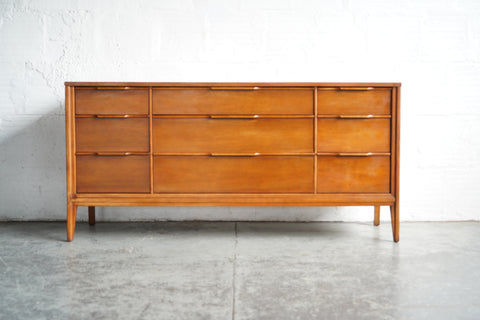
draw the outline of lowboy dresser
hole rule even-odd
[[[399,241],[399,161],[400,83],[132,83],[66,82],[67,208],[67,240],[72,241],[75,229],[77,206],[89,206],[89,224],[95,224],[95,206],[374,206],[374,225],[379,225],[380,206],[390,206],[393,240]]]

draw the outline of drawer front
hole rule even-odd
[[[149,152],[149,132],[148,128],[149,118],[117,119],[78,118],[76,118],[76,146],[77,152],[91,152],[103,151],[112,152],[116,151],[121,152]]]
[[[77,89],[75,92],[75,104],[76,114],[148,114],[149,105],[148,100],[148,89],[109,90],[85,89]]]
[[[224,157],[200,156],[155,156],[154,161],[154,191],[158,193],[313,193],[313,156],[273,156],[239,157],[230,156]]]
[[[146,193],[150,191],[150,156],[132,156],[77,156],[76,162],[77,166],[76,177],[76,187],[78,193],[88,193],[92,192],[107,193]]]
[[[318,119],[318,124],[317,128],[318,134],[318,152],[390,152],[390,119],[354,119],[350,120],[342,119]]]
[[[312,89],[272,89],[246,90],[222,90],[200,89],[155,89],[153,92],[153,113],[156,114],[308,114],[310,115],[314,113],[314,93]]]
[[[337,115],[344,114],[348,115],[357,114],[365,114],[384,115],[391,114],[391,89],[376,88],[376,89],[363,91],[335,90],[318,90],[317,94],[318,110],[318,114]]]
[[[196,119],[153,119],[153,152],[251,152],[270,153],[293,152],[313,152],[313,119],[247,119],[243,120],[235,119],[212,119],[198,118]]]
[[[323,193],[390,193],[390,156],[384,156],[353,157],[333,156],[318,156],[317,161],[317,169],[318,173],[317,182],[317,193]]]

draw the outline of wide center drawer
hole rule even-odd
[[[272,89],[246,90],[225,89],[215,90],[208,88],[197,89],[189,88],[180,88],[176,89],[153,89],[153,113],[156,114],[308,114],[310,115],[314,113],[314,93],[312,89]]]
[[[153,119],[153,146],[154,152],[242,152],[281,153],[297,152],[302,153],[313,152],[313,119],[234,119],[180,118],[170,119],[164,118]]]
[[[149,104],[148,99],[149,96],[148,89],[129,89],[125,90],[97,88],[90,88],[88,89],[77,89],[75,92],[75,106],[76,114],[148,114]]]
[[[126,156],[97,156],[83,155],[76,157],[76,188],[78,193],[143,193],[150,192],[150,156],[138,156],[134,155]]]
[[[120,152],[149,152],[149,132],[148,128],[149,118],[115,119],[79,118],[75,120],[76,130],[76,146],[77,152],[115,151]]]
[[[202,156],[154,156],[154,192],[159,193],[309,193],[313,192],[314,156],[268,156],[246,157],[228,156],[224,157]]]

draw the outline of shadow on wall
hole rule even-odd
[[[57,112],[39,116],[17,116],[4,122],[4,129],[23,128],[0,142],[0,220],[66,220],[66,184],[65,123],[64,116]],[[371,220],[373,211],[371,207],[360,208],[310,207],[134,207],[110,207],[97,209],[97,220],[102,221],[188,220],[269,221],[361,221]],[[79,207],[77,221],[87,221],[87,207]]]

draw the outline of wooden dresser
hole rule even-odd
[[[75,229],[77,206],[89,206],[89,224],[95,224],[95,206],[374,206],[374,224],[379,225],[380,205],[390,206],[394,242],[399,240],[399,160],[400,84],[396,83],[112,83],[66,82],[67,206],[67,240],[72,241]]]

